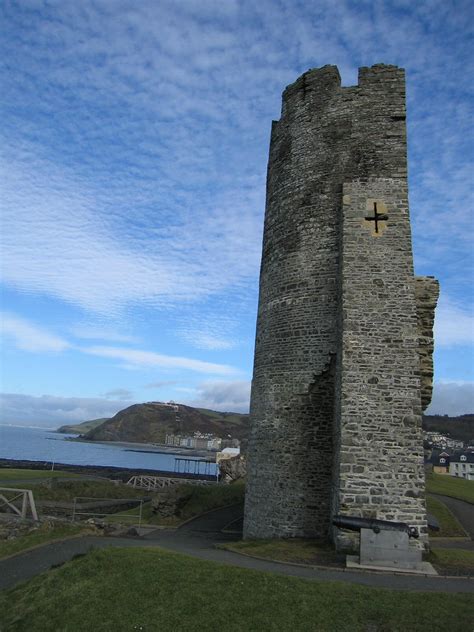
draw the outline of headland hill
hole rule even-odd
[[[249,415],[244,413],[220,412],[202,408],[197,408],[172,402],[146,402],[128,407],[120,411],[114,417],[89,420],[79,424],[61,426],[56,432],[78,435],[76,441],[117,443],[140,447],[148,446],[155,448],[159,447],[168,452],[195,454],[201,454],[211,451],[217,451],[226,447],[238,447],[247,440],[249,429]]]
[[[78,440],[96,442],[118,442],[136,444],[151,444],[174,447],[187,447],[178,443],[179,438],[201,436],[202,440],[195,442],[201,449],[205,449],[204,439],[212,437],[221,440],[225,443],[246,442],[249,432],[249,413],[223,412],[189,406],[172,402],[147,402],[130,406],[118,412],[113,417],[88,420],[78,424],[71,424],[60,426],[56,432],[79,435]],[[453,438],[468,442],[474,438],[474,413],[459,416],[437,415],[423,415],[423,430],[444,433]],[[196,447],[189,444],[189,448]]]

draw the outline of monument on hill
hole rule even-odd
[[[405,82],[403,69],[383,64],[360,68],[358,86],[343,87],[335,65],[308,71],[284,90],[281,118],[272,124],[252,397],[244,534],[245,538],[324,537],[331,533],[339,548],[348,542],[343,532],[330,526],[335,514],[402,521],[419,528],[422,542],[427,537],[421,419],[431,397],[432,363],[432,328],[439,284],[431,277],[414,277],[407,188]]]

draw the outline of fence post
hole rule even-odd
[[[141,526],[142,518],[143,500],[140,500],[140,504],[139,519],[139,529]]]
[[[28,499],[30,504],[30,508],[32,515],[33,519],[38,522],[38,516],[32,490],[28,490],[27,493]]]
[[[74,497],[73,502],[73,510],[72,519],[73,523],[75,521],[76,509],[76,497]]]

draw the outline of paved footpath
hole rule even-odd
[[[318,581],[341,581],[388,589],[433,592],[474,592],[474,580],[461,578],[427,577],[385,573],[376,573],[306,567],[278,563],[247,557],[228,551],[213,548],[216,543],[235,540],[236,535],[222,533],[222,529],[241,515],[242,507],[235,506],[214,511],[198,518],[176,530],[155,530],[142,537],[128,538],[102,537],[87,536],[58,543],[47,544],[31,551],[19,554],[12,558],[0,561],[0,589],[6,589],[47,570],[53,566],[65,563],[77,555],[86,553],[94,548],[119,547],[160,547],[203,559],[255,570],[266,571]]]

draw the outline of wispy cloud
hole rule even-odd
[[[80,423],[87,420],[105,417],[112,417],[120,410],[134,403],[133,401],[127,402],[123,401],[117,402],[108,399],[96,398],[61,397],[49,395],[34,396],[10,393],[0,394],[1,424],[38,425],[52,427],[70,423]]]
[[[116,399],[121,401],[132,400],[134,394],[129,389],[121,388],[115,388],[117,389],[112,389],[104,393],[103,396],[107,399]]]
[[[70,327],[70,333],[76,338],[88,340],[98,340],[111,342],[134,343],[140,342],[136,336],[135,336],[122,333],[109,326],[98,324],[83,322],[85,323],[79,323]]]
[[[2,312],[0,314],[0,325],[3,335],[11,339],[17,348],[24,350],[37,353],[44,352],[60,352],[70,347],[69,343],[61,337],[55,335],[25,319],[15,315]]]
[[[174,380],[164,380],[162,381],[157,381],[149,383],[145,385],[145,388],[156,389],[161,389],[168,386],[176,385],[178,382]]]
[[[451,300],[442,293],[441,294],[436,312],[434,331],[435,341],[436,345],[444,347],[451,347],[457,345],[474,345],[474,313]]]
[[[229,365],[213,363],[191,358],[167,355],[145,350],[140,350],[124,347],[102,346],[72,346],[67,341],[52,334],[32,323],[16,316],[2,313],[1,323],[4,334],[10,336],[16,346],[20,349],[32,352],[51,351],[60,352],[68,348],[83,354],[118,360],[128,366],[138,369],[157,367],[169,370],[183,370],[216,375],[229,375],[238,373],[237,369]],[[114,391],[110,391],[103,396],[109,396],[113,393],[124,396],[123,388]],[[172,380],[161,384],[172,384]],[[127,390],[126,395],[132,396]]]
[[[178,369],[218,375],[224,375],[236,373],[236,369],[227,365],[206,362],[189,358],[169,356],[148,351],[136,350],[124,348],[101,346],[83,348],[82,352],[92,355],[119,360],[136,367],[158,367],[166,369]]]
[[[194,397],[187,402],[193,406],[214,409],[221,411],[242,412],[248,412],[250,396],[250,381],[208,381],[197,386]]]
[[[472,61],[457,34],[464,26],[461,16],[473,15],[470,3],[458,0],[455,9],[436,0],[410,5],[395,1],[380,4],[323,1],[311,7],[298,2],[263,0],[259,3],[123,2],[119,10],[102,1],[84,0],[79,4],[54,3],[36,11],[26,3],[5,10],[13,25],[22,24],[22,37],[15,38],[16,29],[4,43],[13,47],[16,63],[6,97],[10,108],[4,122],[4,201],[9,217],[5,242],[6,283],[23,291],[44,293],[92,311],[120,310],[131,304],[160,306],[207,297],[255,283],[258,271],[266,157],[271,118],[278,118],[281,89],[308,67],[337,62],[346,83],[355,83],[357,66],[383,60],[407,66],[410,104],[410,146],[417,174],[411,194],[416,205],[413,215],[430,244],[438,249],[466,239],[465,213],[472,163],[469,141],[470,111],[466,98]],[[420,263],[434,264],[438,256],[425,247]]]
[[[407,67],[407,78],[411,209],[417,273],[437,275],[451,303],[440,308],[436,326],[438,342],[447,347],[467,340],[472,299],[472,222],[468,210],[472,202],[472,80],[474,59],[468,46],[474,5],[469,0],[412,2],[401,0],[378,2],[271,0],[140,1],[83,0],[76,2],[26,0],[2,6],[5,23],[1,59],[15,61],[5,69],[2,118],[2,282],[24,298],[54,299],[47,304],[67,306],[70,323],[82,318],[84,324],[71,330],[75,342],[98,341],[111,360],[120,360],[130,368],[160,366],[162,356],[151,351],[122,350],[122,345],[148,345],[138,322],[153,313],[158,331],[166,330],[169,340],[205,350],[224,351],[248,345],[253,322],[260,253],[270,121],[280,116],[281,89],[308,68],[337,63],[345,85],[357,83],[357,67],[382,61]],[[11,339],[30,348],[33,343],[59,352],[67,341],[22,333],[16,323]],[[175,353],[189,368],[186,351]],[[252,321],[243,334],[238,322]],[[106,323],[104,328],[85,326],[89,323]]]
[[[190,315],[186,313],[181,320],[182,324],[177,326],[176,333],[180,338],[188,343],[192,346],[199,349],[218,350],[229,350],[238,346],[239,342],[236,333],[238,322],[235,318],[229,316],[224,313],[222,308],[218,309],[210,310],[208,314],[204,309],[199,315]]]

